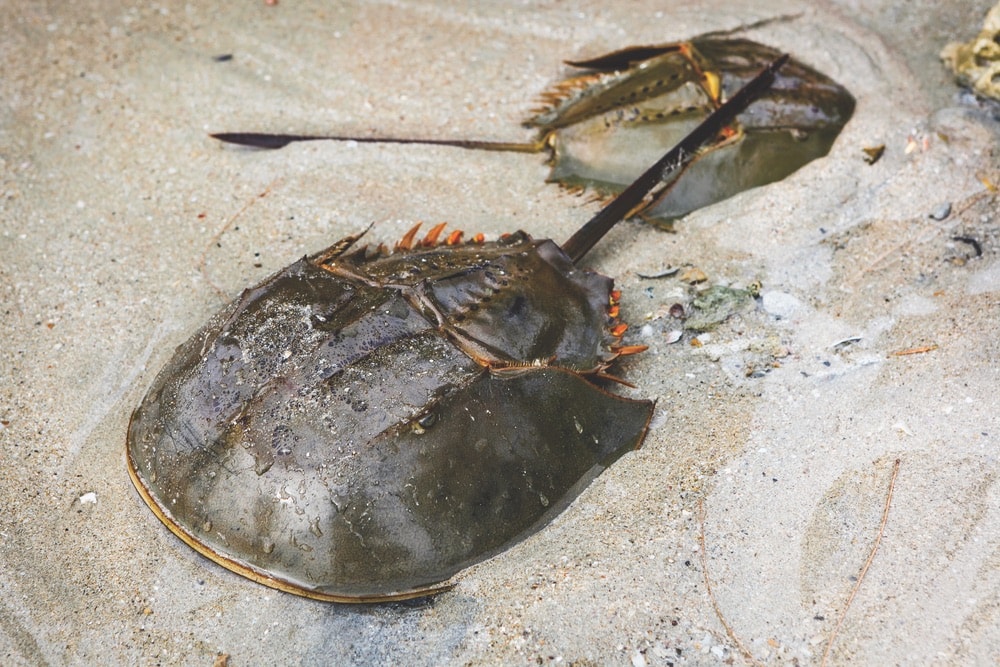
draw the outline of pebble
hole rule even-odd
[[[929,217],[937,221],[941,221],[949,217],[951,213],[952,206],[950,202],[944,202],[936,207],[929,215]]]
[[[767,291],[762,294],[762,305],[766,313],[778,319],[789,319],[802,309],[802,302],[794,296],[785,292],[775,291]]]

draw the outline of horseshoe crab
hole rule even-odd
[[[642,442],[654,406],[607,390],[615,358],[643,350],[622,345],[616,293],[611,279],[576,266],[592,246],[671,171],[682,166],[773,80],[780,58],[725,104],[561,246],[517,232],[488,243],[478,236],[466,243],[439,224],[419,240],[416,226],[392,250],[357,246],[363,232],[298,261],[241,294],[176,351],[132,416],[127,437],[127,464],[136,489],[158,517],[183,541],[219,564],[266,585],[325,601],[362,602],[420,597],[446,589],[453,574],[523,539],[553,518],[604,468]]]
[[[575,191],[591,190],[601,200],[618,194],[653,162],[779,54],[774,48],[746,39],[723,38],[709,35],[678,43],[630,47],[590,59],[566,63],[584,71],[559,83],[542,95],[543,107],[523,124],[538,131],[537,140],[525,144],[483,141],[239,133],[212,134],[221,141],[263,148],[280,148],[292,142],[312,140],[352,140],[362,142],[449,145],[463,148],[536,153],[549,150],[550,180]],[[683,169],[673,172],[634,214],[668,228],[672,220],[750,188],[781,180],[816,158],[826,155],[855,108],[855,101],[848,91],[830,78],[792,58],[757,104],[731,124],[727,135],[718,137]]]

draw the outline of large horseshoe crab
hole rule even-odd
[[[535,153],[549,151],[551,170],[548,180],[573,190],[589,190],[603,200],[619,193],[652,163],[765,66],[781,55],[774,48],[749,40],[708,35],[686,42],[630,47],[587,60],[566,62],[583,72],[561,82],[542,95],[543,107],[523,124],[538,131],[536,140],[528,143],[367,137],[290,135],[235,132],[212,135],[223,141],[263,148],[279,148],[296,141],[331,140],[448,145],[464,148]],[[673,173],[632,213],[669,228],[671,220],[750,188],[783,179],[812,160],[825,155],[854,111],[855,101],[848,91],[829,77],[792,58],[753,108],[742,113],[692,161]]]
[[[361,233],[295,263],[241,294],[176,351],[132,416],[127,439],[127,462],[134,485],[157,516],[183,541],[217,563],[268,586],[322,600],[356,602],[404,599],[442,591],[456,572],[512,545],[550,521],[605,467],[642,442],[652,411],[652,402],[621,397],[608,390],[614,359],[640,350],[622,345],[613,280],[576,266],[593,245],[647,195],[667,172],[680,168],[770,84],[784,59],[776,60],[561,246],[517,232],[492,242],[462,242],[460,232],[444,236],[442,224],[418,240],[416,227],[393,249],[357,247]]]

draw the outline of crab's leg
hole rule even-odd
[[[647,196],[671,173],[686,166],[696,155],[701,146],[717,137],[720,131],[773,83],[776,72],[790,57],[786,54],[775,60],[708,117],[697,127],[638,178],[594,217],[584,225],[562,245],[562,249],[575,264],[616,224],[627,217],[629,213],[637,209]]]

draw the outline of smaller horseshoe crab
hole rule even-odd
[[[160,520],[189,545],[217,563],[266,585],[324,601],[365,602],[413,598],[445,590],[454,573],[510,546],[546,524],[610,463],[641,444],[653,410],[651,401],[628,399],[606,390],[614,359],[642,349],[622,345],[617,302],[611,279],[576,267],[592,246],[646,196],[668,171],[682,166],[772,81],[783,60],[776,60],[561,246],[517,232],[488,243],[479,236],[466,243],[439,225],[418,241],[416,226],[391,251],[356,247],[363,234],[349,237],[278,272],[233,301],[176,351],[132,416],[127,437],[127,465],[136,488]]]
[[[462,148],[536,153],[549,150],[550,180],[574,191],[590,190],[601,200],[618,194],[645,169],[758,72],[780,55],[775,49],[751,40],[705,36],[686,42],[631,47],[586,60],[566,62],[583,72],[559,83],[542,95],[543,107],[523,124],[538,131],[537,140],[527,143],[245,133],[219,133],[211,136],[226,142],[263,148],[280,148],[292,142],[311,140],[352,140],[361,142],[448,145]],[[825,155],[854,111],[855,101],[849,92],[830,78],[792,58],[757,104],[730,124],[727,135],[718,137],[683,169],[675,172],[633,213],[666,227],[676,218],[750,188],[783,179],[811,161]]]

